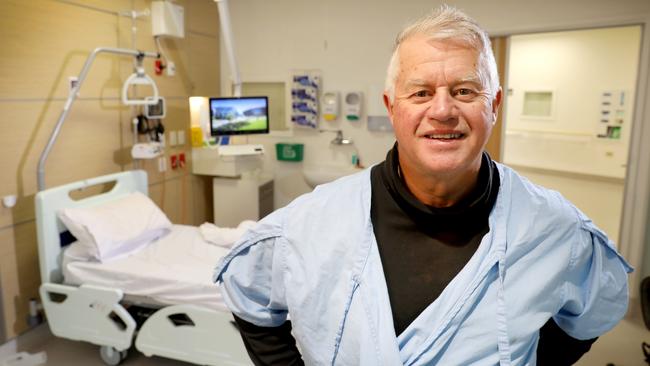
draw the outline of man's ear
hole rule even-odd
[[[392,125],[393,123],[393,104],[389,95],[387,91],[384,91],[383,95],[383,99],[384,105],[388,113],[389,118],[391,122]]]
[[[492,106],[493,122],[491,123],[495,124],[497,120],[498,112],[500,104],[501,106],[502,98],[502,89],[500,86],[492,102]]]

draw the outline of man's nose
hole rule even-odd
[[[454,100],[450,94],[448,90],[437,90],[431,100],[427,113],[428,118],[440,121],[445,121],[453,117],[455,107]]]

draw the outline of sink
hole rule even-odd
[[[361,169],[349,164],[344,165],[340,164],[330,164],[324,163],[322,164],[307,165],[303,167],[303,175],[308,185],[314,188],[318,185],[329,182],[341,177],[359,172]]]

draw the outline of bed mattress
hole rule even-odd
[[[198,227],[181,225],[173,225],[172,232],[151,243],[142,249],[125,257],[105,263],[87,260],[81,252],[82,247],[77,243],[71,244],[64,252],[62,260],[65,283],[73,285],[90,284],[121,289],[126,296],[149,299],[151,303],[161,305],[186,304],[194,304],[210,309],[227,311],[217,284],[212,283],[212,273],[217,261],[227,253],[229,249],[210,244],[203,239]]]

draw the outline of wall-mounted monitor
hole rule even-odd
[[[247,96],[245,97],[231,97],[209,98],[209,107],[211,134],[213,136],[251,134],[263,134],[269,132],[268,98],[266,96],[252,97]]]

